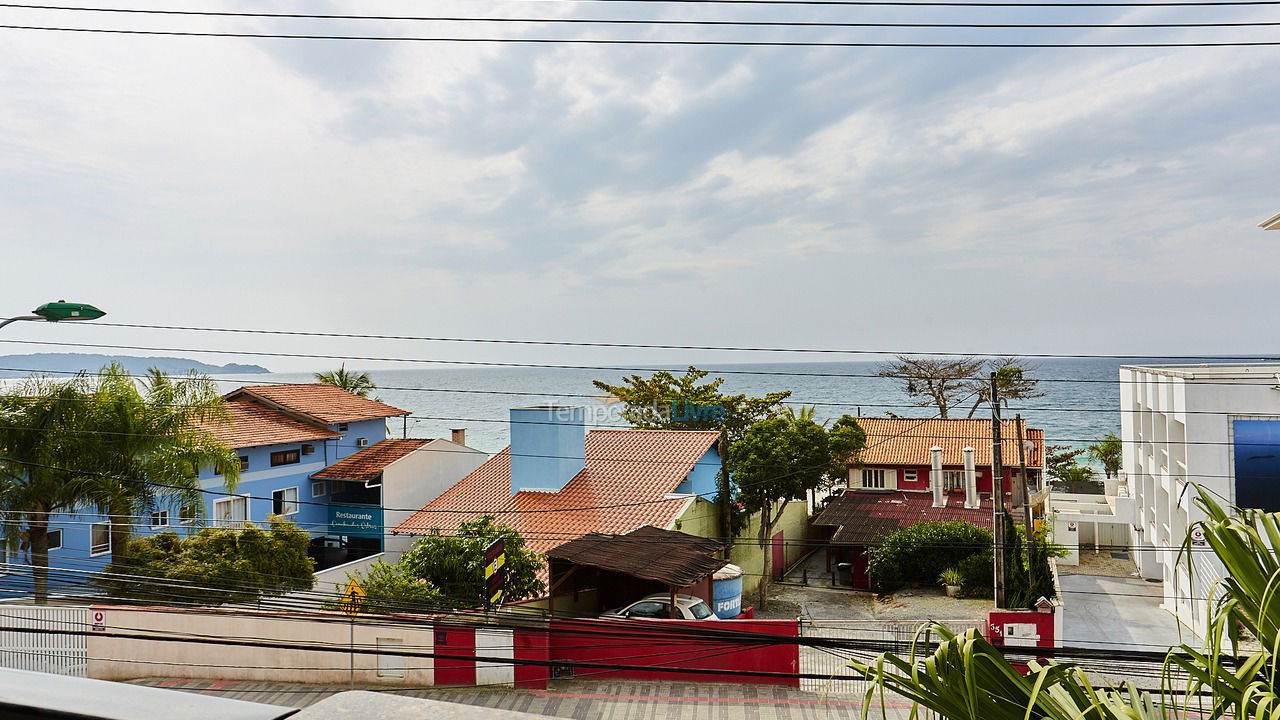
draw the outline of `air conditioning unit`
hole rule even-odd
[[[356,439],[356,446],[360,448],[364,448],[369,446],[369,442],[367,438],[360,437]]]

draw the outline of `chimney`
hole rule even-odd
[[[453,428],[451,431],[451,441],[456,444],[462,445],[466,444],[466,428]]]
[[[945,502],[943,492],[942,461],[942,447],[935,446],[930,449],[931,457],[931,462],[930,481],[933,497],[933,507],[945,507]]]
[[[980,507],[980,502],[977,491],[976,482],[976,473],[973,447],[963,447],[965,503],[965,507],[971,509]]]
[[[510,471],[512,494],[523,490],[558,492],[585,467],[585,434],[584,407],[542,406],[540,407],[516,408],[510,409]]]

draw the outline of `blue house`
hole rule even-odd
[[[147,517],[132,519],[136,536],[169,531],[188,533],[210,525],[264,524],[271,514],[287,517],[313,536],[309,553],[316,561],[317,571],[383,551],[382,484],[362,480],[322,479],[312,477],[339,461],[359,453],[382,454],[380,443],[388,442],[387,419],[408,415],[407,411],[358,396],[326,383],[243,387],[224,395],[231,421],[205,427],[238,454],[241,474],[234,492],[228,492],[218,468],[201,469],[199,479],[204,492],[204,508],[178,507],[158,508]],[[110,521],[100,508],[87,507],[50,517],[50,590],[67,592],[86,586],[94,572],[104,569],[111,560]],[[24,546],[18,550],[0,551],[0,597],[22,596],[31,593],[30,551]]]

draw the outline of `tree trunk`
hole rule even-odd
[[[108,507],[110,526],[109,525],[111,561],[123,572],[128,572],[124,568],[127,561],[128,543],[132,533],[131,521],[133,514],[133,508],[127,503],[118,501],[110,503]]]
[[[757,605],[759,611],[767,610],[768,586],[771,581],[772,557],[772,545],[771,541],[773,521],[770,512],[771,503],[766,501],[761,510],[758,538],[762,552],[762,571],[757,591],[758,597]]]
[[[29,515],[28,530],[31,554],[34,600],[37,605],[44,605],[48,603],[48,512],[36,512]]]

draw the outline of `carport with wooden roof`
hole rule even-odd
[[[665,593],[671,598],[673,615],[676,594],[694,595],[712,605],[712,575],[729,563],[715,555],[725,548],[719,541],[650,526],[643,526],[626,534],[591,533],[553,548],[546,553],[549,572],[547,609],[553,614],[558,611],[593,615],[655,593]]]

